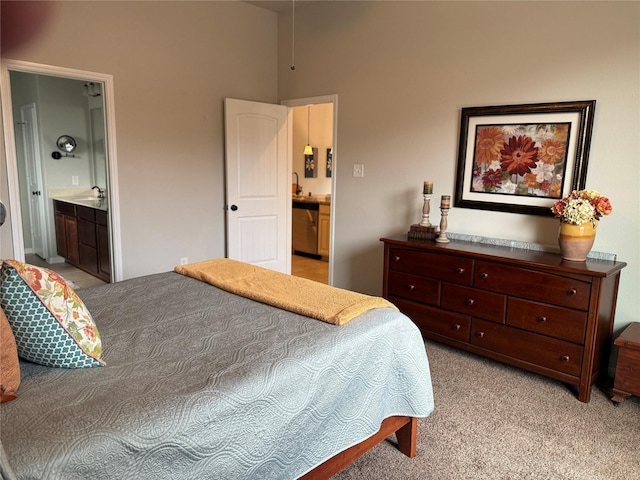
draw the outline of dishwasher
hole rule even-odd
[[[319,204],[310,202],[293,201],[292,206],[292,250],[296,253],[318,256],[318,226]]]

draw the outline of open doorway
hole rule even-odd
[[[7,171],[11,209],[11,229],[13,244],[13,259],[40,264],[54,270],[68,268],[68,263],[59,254],[56,236],[56,215],[53,198],[60,196],[90,197],[95,191],[91,188],[95,186],[106,192],[102,205],[106,213],[104,224],[96,225],[108,241],[108,246],[101,249],[110,269],[105,280],[115,281],[122,279],[121,266],[118,199],[112,77],[107,75],[15,61],[6,61],[2,68],[2,99]],[[66,151],[58,145],[60,138],[72,138],[74,151]]]
[[[337,96],[323,96],[286,101],[281,103],[290,107],[292,127],[291,157],[292,165],[292,251],[291,274],[328,284],[332,283],[333,212],[334,204],[336,145],[337,115]]]

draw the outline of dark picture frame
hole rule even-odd
[[[550,209],[554,202],[574,190],[584,189],[585,184],[596,100],[566,102],[475,107],[461,108],[460,134],[454,206],[458,207],[536,215],[553,216]]]
[[[326,151],[326,165],[325,174],[327,178],[333,177],[332,176],[333,163],[332,158],[332,148],[327,148]]]

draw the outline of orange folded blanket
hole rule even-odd
[[[303,278],[296,277],[257,266],[229,259],[216,259],[175,267],[176,272],[205,282],[235,294],[296,313],[337,325],[342,325],[366,311],[375,308],[387,308],[398,309],[392,303],[380,297],[371,296],[334,287]]]

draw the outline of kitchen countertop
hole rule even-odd
[[[55,200],[70,203],[104,211],[108,211],[108,203],[106,198],[100,198],[87,196],[77,197],[69,196],[71,197],[57,196],[52,198]]]
[[[310,196],[300,195],[293,195],[291,200],[295,202],[312,203],[322,205],[331,205],[331,199],[327,200],[326,195],[314,195]]]

